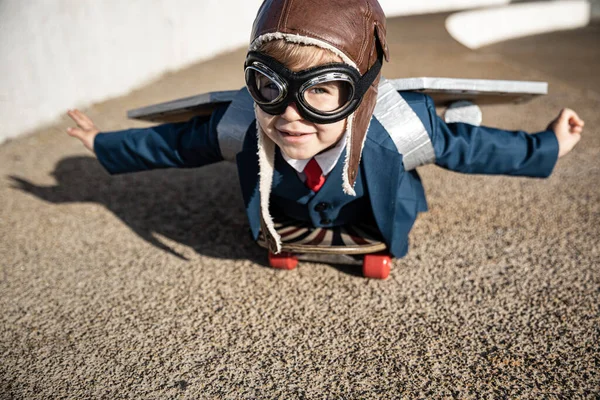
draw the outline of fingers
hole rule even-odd
[[[89,125],[94,126],[94,124],[92,120],[84,113],[80,111],[77,109],[74,110],[74,111],[85,123]]]
[[[85,114],[77,109],[72,109],[74,110],[68,110],[67,113],[70,118],[80,127],[86,130],[95,129],[95,126],[92,120]]]
[[[569,153],[580,140],[582,131],[583,131],[584,121],[579,117],[575,111],[567,108],[561,110],[556,119],[551,122],[549,126],[554,132],[559,144],[559,152],[558,156],[561,157]]]
[[[583,120],[578,117],[575,113],[569,120],[568,122],[572,131],[580,132],[582,131],[585,124]]]
[[[565,108],[561,110],[561,111],[558,118],[561,122],[563,121],[568,123],[571,127],[583,127],[585,123],[584,122],[573,109]]]
[[[555,132],[557,132],[557,129],[569,134],[574,135],[580,135],[582,132],[585,124],[583,120],[578,116],[576,112],[570,109],[566,108],[561,110],[556,120],[554,120],[551,124]]]
[[[70,127],[66,128],[67,134],[80,140],[86,148],[93,152],[94,152],[94,142],[95,138],[99,133],[98,129],[90,118],[84,113],[76,109],[67,110],[67,114],[77,125],[77,127]]]
[[[71,127],[67,128],[67,134],[68,134],[73,137],[80,138],[84,135],[84,133],[81,129],[77,128],[76,128]]]
[[[572,124],[569,130],[569,132],[572,134],[581,134],[583,131],[583,126],[577,125],[573,126]]]
[[[82,113],[79,110],[75,109],[73,110],[68,110],[67,113],[70,118],[79,126],[83,128],[86,123],[86,120],[82,117]]]

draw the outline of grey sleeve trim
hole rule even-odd
[[[401,96],[390,82],[382,78],[379,86],[379,90],[377,102],[374,112],[375,117],[382,125],[387,130],[399,153],[403,155],[403,163],[406,171],[411,170],[419,166],[435,162],[435,152],[428,133],[424,125],[411,107]]]
[[[245,136],[249,127],[255,119],[254,102],[245,87],[238,91],[233,100],[224,114],[217,127],[219,145],[223,158],[228,161],[234,161],[237,154],[242,150]]]
[[[482,112],[479,106],[469,101],[457,101],[450,104],[446,109],[444,113],[444,121],[447,123],[465,123],[480,127],[482,120]]]

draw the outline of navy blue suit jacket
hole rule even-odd
[[[433,102],[427,95],[411,92],[401,92],[402,96],[412,108],[425,126],[434,148],[437,165],[458,172],[480,174],[499,174],[538,177],[548,177],[551,173],[558,157],[558,143],[553,131],[545,131],[532,135],[522,131],[508,131],[462,123],[447,124],[437,116]],[[208,117],[197,117],[185,123],[168,124],[142,129],[134,129],[100,134],[95,138],[94,149],[99,160],[110,173],[122,173],[172,167],[197,167],[223,160],[219,146],[216,127],[226,110],[224,105]],[[397,257],[403,257],[408,251],[408,235],[419,212],[427,209],[424,190],[417,172],[404,170],[402,159],[388,133],[374,117],[371,122],[363,150],[361,162],[375,220],[392,254]],[[241,188],[252,233],[256,239],[260,228],[260,213],[258,183],[259,175],[255,121],[247,130],[242,151],[236,156]]]

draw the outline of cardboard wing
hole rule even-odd
[[[415,91],[425,93],[432,97],[437,106],[447,106],[458,101],[469,101],[478,105],[497,104],[516,104],[525,102],[539,96],[547,94],[548,84],[544,82],[474,79],[419,77],[421,78],[387,79],[397,91]],[[127,111],[128,118],[161,123],[186,121],[195,116],[210,115],[217,106],[232,102],[239,91],[234,90],[211,92]],[[249,95],[247,101],[251,101]]]

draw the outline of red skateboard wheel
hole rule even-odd
[[[274,268],[280,269],[291,270],[295,269],[298,263],[298,259],[292,253],[282,252],[278,254],[274,254],[270,251],[268,257],[269,261],[269,265]]]
[[[379,279],[385,279],[389,276],[391,268],[391,258],[389,254],[368,254],[364,256],[363,265],[363,275],[368,278]]]

